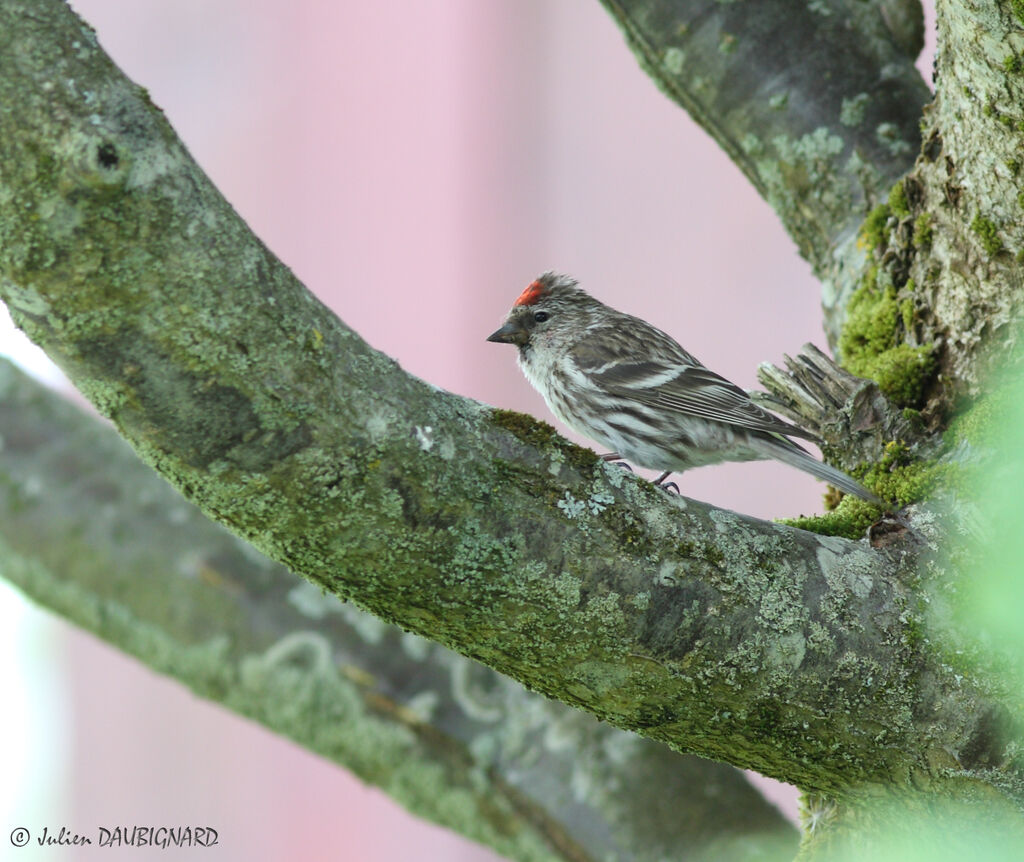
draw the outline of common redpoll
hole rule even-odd
[[[788,437],[816,440],[814,435],[773,415],[755,404],[745,391],[706,368],[668,335],[638,318],[614,310],[588,295],[571,277],[547,271],[528,286],[516,300],[502,327],[488,337],[487,341],[516,344],[519,349],[518,364],[531,384],[541,393],[553,414],[567,425],[637,465],[670,473],[724,461],[776,459],[813,475],[846,492],[876,503],[881,500],[844,473],[819,461]]]

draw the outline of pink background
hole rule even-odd
[[[744,387],[754,387],[758,361],[777,361],[809,339],[823,346],[817,284],[772,213],[713,142],[650,84],[596,0],[465,0],[357,3],[265,0],[75,0],[74,6],[97,30],[100,42],[130,76],[148,88],[206,171],[266,244],[351,326],[411,372],[451,391],[549,419],[544,404],[519,375],[512,348],[484,342],[522,287],[544,268],[571,272],[596,296],[669,331],[708,365]],[[27,683],[28,701],[42,701],[51,733],[39,741],[40,720],[28,719],[27,761],[35,791],[10,803],[8,828],[66,824],[87,832],[102,824],[207,823],[221,831],[220,859],[485,860],[494,854],[413,818],[339,769],[155,676],[92,638],[28,611],[23,647],[39,657]],[[684,494],[766,518],[820,511],[821,484],[781,465],[758,463],[693,470],[679,482]],[[795,795],[784,788],[778,798],[792,815]],[[62,665],[52,644],[59,631]],[[2,833],[0,857],[11,849]],[[77,858],[66,850],[46,858]]]

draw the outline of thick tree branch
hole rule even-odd
[[[99,50],[91,33],[59,2],[22,3],[0,2],[0,152],[5,169],[0,179],[0,292],[23,328],[55,358],[144,458],[209,514],[289,568],[382,617],[454,648],[561,701],[675,746],[813,788],[841,793],[874,781],[944,781],[950,774],[989,783],[990,745],[1006,743],[988,718],[1007,709],[980,681],[956,672],[920,633],[916,568],[920,547],[911,536],[884,551],[764,523],[666,495],[558,439],[544,426],[432,389],[375,352],[320,305],[248,231],[186,154],[163,117]]]
[[[924,145],[912,173],[905,179],[891,205],[877,215],[875,231],[871,234],[874,267],[873,281],[910,311],[898,339],[910,347],[931,346],[939,359],[937,383],[932,393],[943,409],[966,391],[976,395],[994,367],[1009,360],[1008,348],[1016,342],[1024,290],[1020,267],[1024,259],[1024,157],[1024,13],[1019,3],[990,0],[968,4],[939,2],[936,98],[924,117]]]
[[[919,148],[921,111],[931,94],[913,65],[920,48],[920,7],[916,0],[900,3],[867,3],[851,0],[809,3],[804,0],[776,0],[770,3],[725,3],[714,0],[601,0],[620,26],[640,62],[658,85],[713,136],[781,217],[782,222],[824,283],[823,302],[830,339],[837,340],[847,301],[862,268],[863,252],[856,247],[856,232],[869,209],[887,198],[889,187],[911,167]],[[910,26],[896,25],[895,7],[902,7]]]
[[[204,517],[140,461],[115,433],[0,361],[0,572],[36,600],[196,690],[356,772],[417,813],[490,845],[510,858],[526,860],[641,860],[763,857],[759,842],[768,837],[786,857],[795,849],[796,831],[731,767],[677,754],[538,695],[450,651],[380,622],[295,577]]]

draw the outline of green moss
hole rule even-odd
[[[880,289],[877,284],[877,267],[871,267],[865,276],[862,284],[852,295],[847,308],[847,320],[840,338],[839,346],[845,362],[855,361],[864,354],[875,354],[893,346],[893,330],[899,318],[899,312],[893,288]]]
[[[951,480],[954,467],[930,462],[916,462],[909,447],[900,441],[891,441],[886,445],[883,457],[859,478],[861,482],[895,507],[902,507],[926,498],[932,493],[937,485]],[[863,537],[866,531],[882,514],[878,506],[847,494],[834,510],[824,515],[780,520],[785,524],[821,534],[854,539]]]
[[[907,298],[900,303],[901,316],[904,329],[908,332],[912,330],[916,314],[916,308],[913,299]]]
[[[1010,158],[1012,159],[1007,159],[1004,163],[1009,171],[1015,176],[1019,173],[1020,167],[1020,161],[1014,158]]]
[[[992,221],[982,216],[979,212],[975,217],[970,226],[972,231],[978,236],[984,249],[991,257],[1003,250],[1003,244],[1001,239],[998,235],[998,228]]]
[[[1018,206],[1024,209],[1024,190],[1018,194],[1017,198],[1017,202]]]
[[[947,446],[951,448],[964,444],[972,446],[991,446],[993,442],[992,430],[1004,427],[1013,407],[1013,402],[1007,395],[1007,387],[993,387],[984,395],[958,411],[944,433],[943,438]]]
[[[1024,24],[1024,0],[1009,0],[1009,7],[1012,13],[1021,24]]]
[[[600,461],[599,457],[590,450],[571,443],[561,438],[552,426],[531,416],[514,411],[499,409],[494,409],[491,413],[492,423],[507,430],[527,445],[542,449],[555,448],[565,456],[567,461],[580,470],[589,470]]]
[[[926,498],[939,483],[947,479],[953,468],[948,465],[915,461],[910,448],[901,441],[890,441],[886,446],[882,459],[871,467],[862,478],[863,482],[883,498],[899,506],[903,506]]]
[[[1020,58],[1012,54],[1008,54],[1003,59],[1002,63],[1003,67],[1008,73],[1015,74],[1021,71],[1024,66],[1022,63]]]
[[[882,392],[899,406],[914,406],[922,403],[928,384],[935,374],[936,366],[934,346],[929,344],[916,347],[906,344],[901,344],[870,359],[865,366],[866,375],[877,381]]]
[[[910,209],[906,197],[903,182],[899,180],[890,190],[888,201],[889,207],[894,214],[902,218],[910,216]]]
[[[847,495],[832,512],[822,515],[784,519],[780,519],[780,523],[819,534],[854,539],[863,537],[867,529],[879,518],[880,508],[858,498]]]
[[[891,211],[888,204],[880,204],[870,211],[863,224],[860,232],[859,243],[864,249],[874,250],[886,244],[888,236],[887,224]]]
[[[875,380],[884,394],[900,406],[916,406],[920,404],[935,372],[934,346],[929,345],[914,347],[902,342],[902,336],[913,324],[915,309],[912,298],[899,300],[893,286],[878,287],[876,270],[872,267],[861,286],[850,299],[847,319],[840,337],[839,345],[845,367],[854,373]]]
[[[914,223],[913,242],[916,247],[924,249],[930,248],[933,240],[933,230],[931,224],[931,215],[926,212],[922,212],[917,218]]]

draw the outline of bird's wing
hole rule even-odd
[[[744,390],[708,369],[665,334],[654,329],[654,343],[644,343],[645,356],[629,355],[625,341],[611,334],[610,340],[618,349],[608,350],[609,344],[585,340],[574,347],[571,353],[577,367],[599,387],[621,397],[666,410],[717,421],[752,430],[816,440],[814,435],[773,415],[753,402]]]

